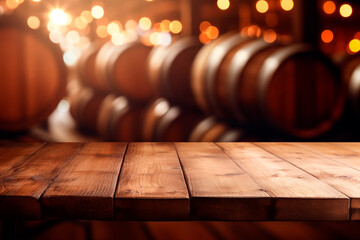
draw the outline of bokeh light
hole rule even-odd
[[[96,19],[101,19],[104,15],[104,10],[101,6],[97,5],[96,5],[92,7],[91,12],[92,16]]]
[[[335,12],[336,8],[336,6],[334,2],[332,1],[326,1],[323,5],[323,11],[327,14],[333,14]]]
[[[34,16],[30,16],[27,20],[27,22],[28,26],[32,29],[38,29],[40,26],[40,21],[38,17]]]
[[[341,16],[345,18],[350,17],[352,14],[352,10],[353,12],[351,5],[347,4],[343,4],[343,6],[342,4],[339,10]]]
[[[268,3],[266,3],[268,2],[264,0],[260,0],[256,2],[256,10],[260,13],[264,13],[268,11],[269,7]]]
[[[327,30],[322,31],[321,36],[321,40],[325,43],[329,43],[333,41],[334,37],[334,35],[332,31],[327,29]]]

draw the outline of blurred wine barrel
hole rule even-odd
[[[97,119],[100,109],[100,107],[106,95],[94,91],[90,88],[82,87],[78,87],[78,89],[74,86],[71,92],[71,89],[69,93],[70,112],[76,123],[78,129],[83,132],[87,134],[91,134],[95,135],[97,128]]]
[[[222,94],[223,99],[227,96],[228,103],[232,111],[237,113],[238,119],[250,123],[264,124],[265,123],[296,137],[307,138],[318,136],[329,130],[342,114],[344,103],[344,90],[339,71],[333,62],[327,57],[309,46],[301,44],[282,46],[276,44],[265,47],[262,43],[255,41],[236,52],[228,63],[227,88],[226,94]]]
[[[27,129],[35,124],[44,122],[65,94],[67,77],[67,70],[62,59],[62,53],[55,45],[50,42],[48,37],[44,33],[39,30],[31,30],[26,24],[26,19],[17,19],[13,16],[1,16],[0,19],[0,116],[0,130],[7,131],[15,131]]]
[[[97,54],[95,62],[96,66],[97,77],[101,82],[103,86],[102,87],[118,95],[123,95],[135,102],[145,102],[151,98],[154,95],[153,90],[148,78],[146,60],[152,48],[148,46],[146,46],[139,42],[131,42],[118,46],[114,46],[110,41],[109,43],[104,44]]]
[[[141,107],[135,106],[131,104],[126,97],[109,94],[104,100],[101,105],[97,120],[97,129],[98,133],[104,140],[115,141],[141,141],[141,127],[143,119],[143,113],[144,109]]]
[[[360,64],[358,64],[354,69],[352,73],[349,78],[348,87],[348,97],[350,101],[351,106],[358,116],[360,116]]]
[[[232,128],[224,122],[220,122],[215,119],[217,118],[213,117],[207,117],[198,123],[192,131],[189,138],[189,141],[194,142],[234,142],[239,141],[243,138],[243,133],[240,129],[236,129]]]
[[[109,89],[107,85],[105,80],[99,77],[96,70],[97,65],[96,64],[96,59],[100,49],[103,46],[99,43],[98,42],[91,44],[88,48],[83,51],[77,63],[77,70],[80,82],[86,87],[90,87],[94,89],[99,92],[105,93],[109,93]],[[107,47],[109,47],[108,44]],[[104,54],[104,52],[101,53]]]
[[[198,105],[205,113],[213,113],[222,116],[222,110],[218,103],[214,98],[213,90],[217,87],[216,81],[216,77],[218,74],[219,66],[222,62],[227,53],[234,48],[240,45],[241,46],[252,39],[248,38],[243,38],[240,34],[231,32],[221,36],[215,40],[206,45],[202,47],[197,55],[194,60],[191,72],[192,77],[191,82],[192,87],[195,98]]]
[[[189,137],[192,130],[196,125],[202,118],[200,114],[196,112],[190,111],[185,111],[177,106],[171,106],[167,100],[163,99],[159,99],[150,104],[145,113],[143,128],[143,139],[146,141],[159,141],[168,142],[166,141],[174,142],[187,141]]]
[[[173,42],[169,47],[160,47],[155,50],[153,54],[150,55],[149,60],[148,69],[151,82],[158,93],[159,97],[164,97],[169,100],[171,104],[178,105],[190,108],[197,108],[191,87],[191,69],[192,63],[196,55],[202,46],[196,37],[185,37]]]

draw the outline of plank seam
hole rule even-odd
[[[282,157],[274,153],[273,153],[266,149],[255,143],[252,143],[255,145],[260,148],[276,157],[281,159],[297,168],[302,171],[303,171],[317,179],[323,183],[327,185],[335,190],[339,192],[348,198],[348,209],[349,213],[347,221],[348,220],[350,219],[351,211],[350,202],[351,198],[347,195],[341,191],[336,188],[332,186],[326,182],[323,181],[311,173],[300,167],[296,165]],[[315,154],[315,153],[305,148],[300,147],[302,146],[294,145],[303,149]],[[322,158],[326,159],[328,158],[326,158],[321,155],[317,154],[315,155],[319,155]],[[332,161],[332,159],[328,159],[328,160]]]
[[[63,166],[61,166],[61,170],[51,178],[51,180],[48,185],[41,194],[39,198],[40,204],[41,215],[41,219],[44,219],[44,207],[42,203],[43,201],[43,196],[44,194],[55,181],[57,178],[64,170],[70,163],[78,153],[85,145],[85,143],[82,143],[82,145],[76,149],[70,157],[64,162]]]
[[[253,179],[251,175],[240,166],[222,147],[215,142],[213,144],[216,146],[236,164],[255,184],[266,193],[269,195],[270,199],[270,205],[269,216],[270,220],[273,220],[275,218],[276,210],[275,204],[276,202],[275,196],[272,192],[265,189],[254,179]]]
[[[122,160],[119,172],[117,178],[115,189],[114,193],[113,194],[112,201],[113,199],[113,219],[117,219],[116,214],[116,205],[115,201],[117,190],[119,185],[120,177],[122,172],[126,157],[127,153],[130,143],[128,142],[126,142],[126,144],[124,152],[122,158]]]
[[[189,213],[189,219],[192,220],[192,216],[191,212],[192,208],[192,200],[193,198],[191,194],[188,181],[186,177],[183,165],[180,159],[180,157],[178,151],[178,150],[175,143],[174,142],[172,143],[175,149],[178,159],[181,169],[182,174],[186,185],[189,198],[189,210],[188,215]]]

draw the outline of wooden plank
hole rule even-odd
[[[42,146],[45,144],[43,143],[36,142],[34,143],[0,143],[0,179],[4,179],[6,176],[10,174],[17,164],[20,164],[24,162],[26,158],[27,158],[36,151]]]
[[[87,143],[77,154],[49,187],[44,194],[42,198],[42,205],[45,218],[88,219],[113,219],[113,198],[115,191],[116,185],[127,143]]]
[[[184,220],[189,218],[190,206],[190,202],[188,192],[174,144],[170,143],[131,143],[128,148],[119,180],[115,201],[115,211],[117,219],[136,220]]]
[[[260,187],[219,148],[214,143],[175,143],[187,182],[191,197],[191,216],[194,219],[209,220],[270,220],[271,197]]]
[[[335,143],[313,142],[315,143],[292,143],[303,148],[309,150],[322,156],[339,162],[345,164],[350,167],[360,170],[360,153],[349,149],[349,148],[353,148],[354,149],[355,144],[348,144],[346,148],[345,142],[342,146],[338,146],[342,144],[339,143],[335,144]],[[360,147],[360,143],[358,146]]]
[[[349,167],[343,164],[326,158],[292,144],[288,143],[257,143],[257,145],[276,155],[311,174],[326,183],[335,188],[349,197],[350,197],[350,220],[360,220],[360,211],[359,207],[360,199],[360,171]]]
[[[251,143],[219,143],[218,145],[247,173],[264,189],[273,197],[275,202],[274,217],[275,220],[348,220],[349,216],[349,199],[343,194],[311,175],[303,171],[291,164],[256,146]]]
[[[59,144],[61,143],[50,143],[45,145],[25,160],[17,164],[12,167],[10,173],[0,180],[0,218],[5,219],[9,218],[24,219],[30,219],[32,220],[41,218],[41,209],[40,198],[44,191],[57,175],[62,168],[81,145],[77,143]],[[18,152],[23,152],[20,148]],[[24,149],[29,149],[24,146]]]

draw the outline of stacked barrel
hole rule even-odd
[[[95,44],[85,52],[79,60],[78,71],[80,82],[83,87],[72,87],[70,96],[72,113],[80,129],[97,134],[106,140],[127,141],[231,141],[248,140],[248,129],[269,130],[282,133],[286,136],[300,138],[311,138],[319,136],[329,131],[342,114],[345,98],[343,83],[337,66],[324,54],[305,44],[296,44],[268,43],[259,38],[245,37],[237,33],[230,32],[205,45],[200,44],[195,37],[185,37],[177,39],[168,46],[148,47],[139,42],[131,42],[116,47],[110,42],[100,45]]]

